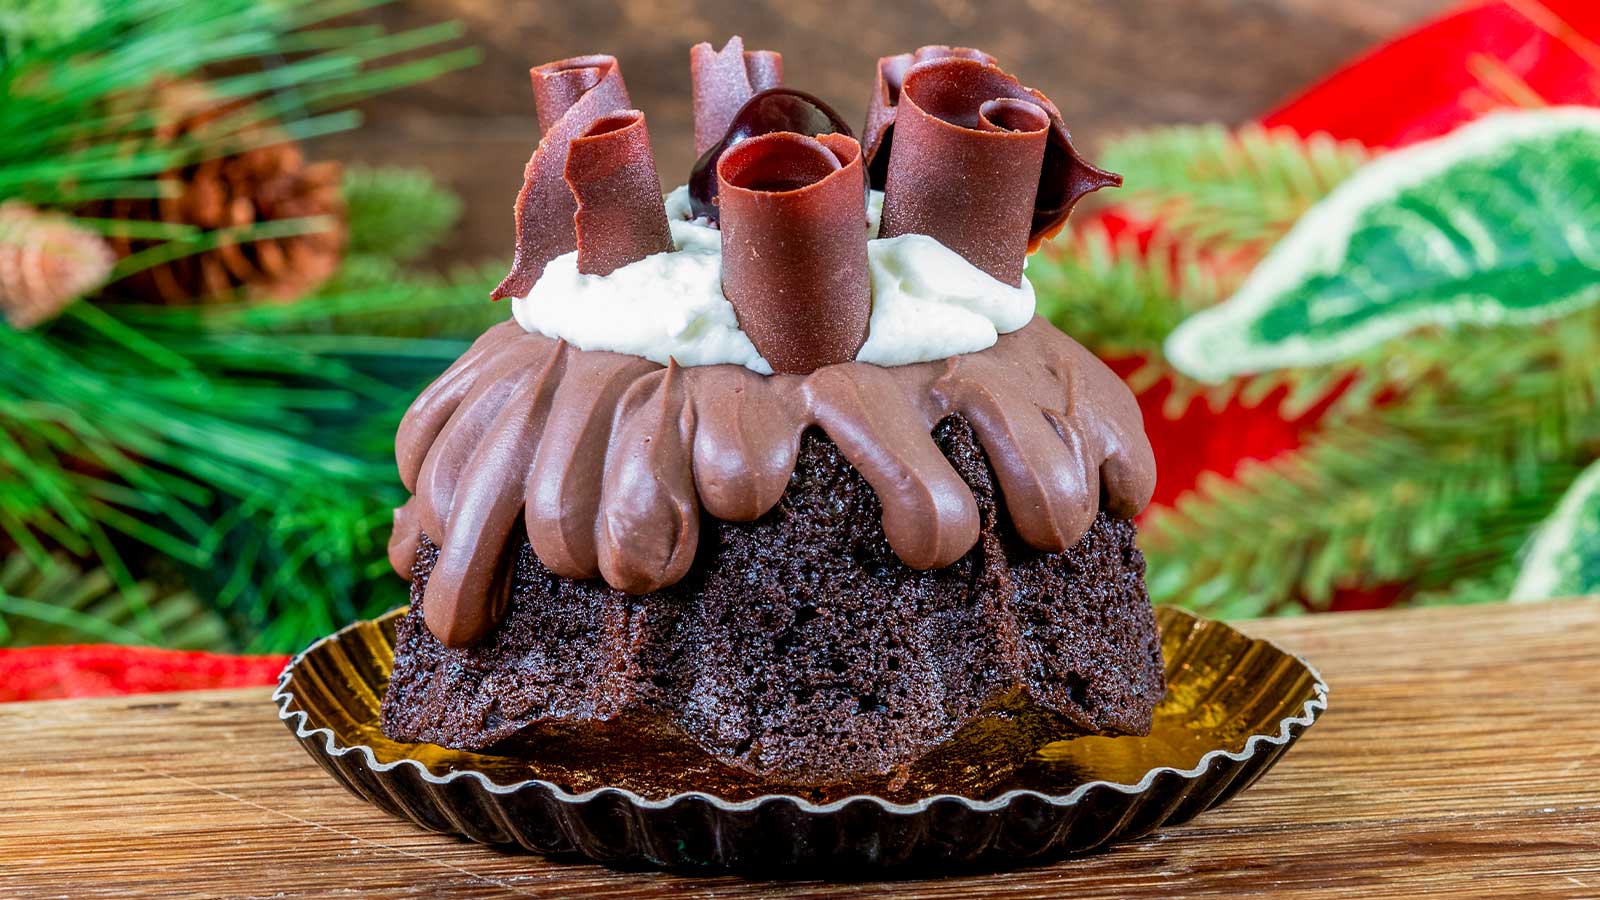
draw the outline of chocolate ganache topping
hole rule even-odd
[[[1022,286],[1022,259],[1032,244],[1060,226],[1079,196],[1120,180],[1089,165],[1073,150],[1055,105],[995,66],[987,54],[939,47],[882,61],[865,151],[823,103],[777,88],[782,60],[733,40],[720,52],[704,44],[693,51],[699,167],[714,166],[721,226],[721,293],[776,375],[726,363],[685,367],[568,343],[506,322],[489,330],[413,403],[396,436],[400,475],[413,496],[396,514],[389,558],[397,571],[409,574],[424,534],[440,548],[423,596],[426,625],[448,647],[472,645],[493,630],[506,608],[520,522],[535,555],[552,574],[568,579],[602,578],[615,589],[642,595],[683,580],[695,561],[702,513],[728,521],[754,521],[777,507],[793,474],[806,429],[821,429],[881,500],[883,536],[903,563],[919,571],[950,566],[975,546],[981,531],[976,499],[931,436],[942,419],[960,414],[981,442],[1016,534],[1036,550],[1062,553],[1081,540],[1100,510],[1125,519],[1139,513],[1154,492],[1155,464],[1132,393],[1100,360],[1038,316],[984,350],[888,368],[854,360],[868,336],[873,300],[865,226],[867,167],[885,172],[884,239],[936,241],[1000,283]],[[528,166],[517,206],[517,259],[495,296],[527,296],[551,261],[576,252],[578,276],[599,278],[673,249],[641,112],[631,109],[615,58],[592,55],[533,69],[543,137]],[[800,134],[788,122],[810,123],[827,131]],[[707,129],[728,128],[720,142]]]
[[[1102,506],[1114,516],[1132,517],[1148,503],[1155,485],[1154,459],[1133,394],[1111,370],[1076,342],[1039,318],[982,352],[893,368],[846,362],[803,375],[762,376],[740,366],[667,367],[624,354],[581,351],[508,322],[490,329],[411,406],[397,434],[397,457],[403,482],[416,495],[398,511],[389,555],[397,572],[409,573],[421,533],[443,547],[425,592],[428,626],[449,646],[470,645],[494,626],[504,599],[497,594],[516,548],[519,516],[538,559],[556,575],[578,579],[600,576],[617,589],[643,594],[682,579],[695,556],[701,511],[729,521],[752,521],[776,506],[793,470],[804,429],[820,426],[879,495],[889,545],[909,567],[927,569],[951,564],[969,550],[979,535],[973,495],[929,437],[939,420],[959,412],[972,424],[994,468],[1009,515],[1025,542],[1044,551],[1061,552],[1077,542]]]

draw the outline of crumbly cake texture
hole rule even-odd
[[[934,441],[972,491],[981,516],[981,537],[954,565],[919,572],[905,565],[887,543],[878,495],[819,429],[806,431],[793,475],[779,505],[753,522],[726,522],[703,514],[698,554],[687,578],[650,594],[629,595],[596,578],[576,580],[554,575],[540,563],[520,532],[507,610],[501,624],[475,647],[447,648],[424,625],[424,592],[438,549],[424,538],[413,565],[412,612],[399,622],[395,668],[382,707],[382,728],[390,738],[476,750],[492,748],[524,755],[583,753],[604,770],[607,758],[651,757],[661,772],[743,774],[767,783],[897,792],[948,781],[949,766],[982,767],[997,779],[1043,741],[1079,733],[1145,734],[1164,688],[1160,643],[1132,523],[1100,512],[1081,541],[1062,553],[1040,552],[1018,539],[981,444],[959,413],[938,423]],[[977,733],[983,752],[963,756],[950,750]]]

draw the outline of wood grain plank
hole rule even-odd
[[[352,799],[307,758],[275,717],[263,689],[0,706],[0,897],[481,897],[699,898],[900,896],[921,898],[1276,897],[1600,897],[1600,654],[1600,602],[1573,601],[1540,606],[1505,606],[1336,615],[1247,623],[1244,630],[1278,640],[1318,664],[1333,687],[1331,711],[1266,779],[1229,804],[1186,825],[1092,857],[997,875],[877,884],[753,883],[730,877],[685,877],[610,870],[499,851],[420,831]]]

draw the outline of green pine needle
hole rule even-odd
[[[1226,277],[1180,246],[1165,243],[1142,252],[1136,242],[1126,236],[1115,237],[1102,225],[1094,223],[1070,236],[1049,245],[1028,260],[1027,277],[1034,287],[1038,312],[1097,353],[1107,358],[1141,358],[1144,364],[1126,377],[1137,392],[1147,389],[1167,377],[1190,384],[1162,362],[1161,349],[1167,334],[1192,311],[1216,303],[1227,285]],[[1185,388],[1173,402],[1186,404],[1196,391]]]
[[[139,574],[127,564],[155,550],[221,611],[241,646],[284,651],[354,617],[403,600],[403,583],[386,570],[385,546],[391,509],[404,499],[393,468],[392,432],[415,393],[463,350],[468,341],[439,334],[421,338],[336,330],[363,322],[415,322],[452,315],[478,320],[463,331],[480,332],[485,310],[506,314],[487,300],[484,280],[457,287],[437,278],[417,287],[401,282],[381,291],[312,298],[291,306],[244,305],[216,310],[152,310],[79,304],[45,331],[0,333],[0,458],[0,529],[35,566],[47,566],[59,549],[97,561],[125,592],[137,590]]]
[[[175,169],[268,142],[306,139],[356,127],[359,114],[341,107],[360,99],[477,62],[476,50],[443,48],[462,33],[453,22],[391,34],[372,27],[313,27],[335,8],[317,0],[212,0],[203,4],[182,0],[77,0],[60,8],[92,8],[92,15],[44,14],[54,3],[26,4],[18,11],[0,5],[0,23],[23,19],[0,72],[0,200],[16,197],[38,205],[73,207],[94,201],[165,196],[172,188],[158,177]],[[274,228],[306,228],[308,223],[261,223],[247,233],[157,234],[149,224],[101,219],[96,228],[108,233],[171,240],[121,264],[118,276],[226,241],[258,239]],[[159,86],[185,79],[204,84],[203,105],[248,101],[182,137],[156,138],[157,128],[203,110],[163,108],[156,103]],[[449,202],[434,196],[432,214]],[[227,76],[210,77],[223,67]]]
[[[1027,275],[1036,290],[1038,311],[1069,333],[1091,342],[1096,349],[1107,354],[1158,354],[1167,335],[1189,313],[1220,300],[1217,274],[1207,271],[1192,254],[1170,245],[1156,246],[1143,253],[1130,237],[1114,237],[1104,226],[1094,222],[1067,239],[1049,245],[1028,260]]]
[[[1108,144],[1100,163],[1124,175],[1126,188],[1116,198],[1147,218],[1159,219],[1171,234],[1197,248],[1239,248],[1274,242],[1307,210],[1370,158],[1370,152],[1356,142],[1340,142],[1321,134],[1303,138],[1287,128],[1267,129],[1252,125],[1233,131],[1216,125],[1170,127],[1135,133]]]
[[[457,197],[438,186],[429,174],[420,169],[352,167],[346,172],[343,185],[351,238],[348,252],[354,257],[377,257],[396,262],[413,261],[438,244],[458,220],[462,206]]]
[[[59,555],[41,567],[24,555],[14,554],[0,562],[0,646],[15,646],[99,642],[152,645],[178,649],[228,650],[233,648],[224,620],[187,589],[140,582],[134,590],[121,590],[105,569],[85,570]]]
[[[1260,615],[1302,602],[1315,608],[1326,604],[1336,589],[1405,581],[1435,596],[1454,581],[1499,571],[1559,499],[1600,440],[1600,315],[1590,311],[1541,329],[1505,328],[1429,334],[1411,341],[1435,345],[1432,354],[1411,353],[1411,360],[1434,359],[1438,363],[1407,384],[1399,399],[1324,425],[1310,446],[1276,461],[1245,467],[1234,480],[1210,479],[1176,509],[1155,512],[1145,533],[1153,596],[1231,615]]]
[[[58,44],[69,40],[88,29],[103,13],[102,3],[98,0],[0,0],[0,62],[7,62],[41,44]]]
[[[404,600],[404,582],[387,571],[385,547],[392,509],[402,498],[393,463],[392,431],[416,392],[507,310],[487,301],[491,270],[465,270],[447,277],[410,275],[401,264],[426,254],[453,226],[460,204],[423,174],[393,169],[354,169],[345,185],[352,232],[345,268],[317,294],[293,305],[241,302],[183,308],[77,303],[52,324],[26,333],[0,326],[0,545],[21,574],[0,584],[0,644],[72,639],[289,650],[350,620]],[[360,119],[343,104],[477,61],[475,50],[437,51],[461,33],[452,23],[390,34],[379,27],[324,24],[378,4],[372,0],[97,0],[89,16],[42,16],[42,6],[0,4],[5,31],[0,87],[0,197],[69,208],[92,199],[167,197],[169,170],[272,141],[305,138],[353,127]],[[329,227],[325,220],[279,220],[216,232],[99,215],[81,221],[96,232],[154,243],[118,264],[118,276],[219,245]],[[155,138],[158,126],[198,112],[159,105],[157,87],[181,79],[202,83],[201,104],[247,100],[180,138]]]

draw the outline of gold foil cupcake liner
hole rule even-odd
[[[314,760],[351,792],[390,813],[428,829],[492,844],[619,865],[774,871],[804,866],[814,872],[989,867],[1034,863],[1132,840],[1221,804],[1263,776],[1327,707],[1327,686],[1311,665],[1271,644],[1176,608],[1157,609],[1169,687],[1148,737],[1070,737],[1044,746],[989,796],[962,796],[961,786],[909,803],[858,794],[826,804],[779,793],[731,802],[704,790],[659,796],[608,786],[582,790],[544,778],[536,761],[388,740],[379,729],[379,707],[393,665],[394,625],[405,609],[348,627],[311,645],[287,665],[273,698],[282,719]]]

